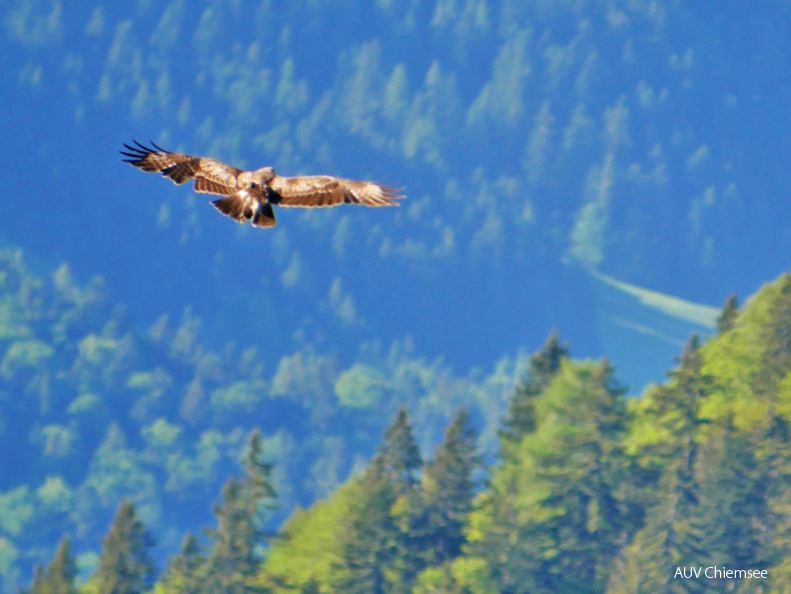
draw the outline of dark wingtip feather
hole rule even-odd
[[[151,151],[145,149],[145,147],[139,148],[123,143],[122,144],[128,151],[119,151],[119,153],[123,155],[131,158],[135,161],[139,161],[144,159]],[[139,145],[136,141],[132,141]]]

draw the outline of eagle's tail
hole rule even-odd
[[[252,208],[249,202],[245,200],[237,194],[234,195],[211,201],[211,203],[217,210],[239,222],[250,220],[254,226],[263,227],[273,227],[276,223],[274,212],[271,203],[258,204],[258,208]]]
[[[276,221],[272,205],[267,202],[261,205],[256,211],[252,219],[252,223],[254,226],[267,227],[271,227],[275,225]]]

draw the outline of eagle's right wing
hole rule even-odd
[[[392,189],[369,181],[360,181],[324,175],[309,175],[292,177],[276,176],[271,180],[270,185],[277,197],[273,202],[283,207],[320,207],[333,206],[341,204],[358,204],[368,206],[398,206],[397,200],[403,197]]]
[[[227,164],[217,160],[205,157],[199,157],[168,152],[162,149],[152,142],[153,149],[134,141],[135,147],[124,144],[128,152],[121,151],[121,154],[131,158],[123,160],[144,171],[151,172],[160,172],[177,184],[182,184],[190,179],[195,178],[194,188],[195,192],[211,193],[229,197],[237,192],[237,178],[241,171]]]

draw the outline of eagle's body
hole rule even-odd
[[[287,177],[277,175],[271,167],[265,167],[252,171],[243,171],[215,159],[167,152],[154,144],[152,149],[134,141],[136,147],[123,144],[129,152],[120,152],[129,158],[123,160],[144,171],[151,172],[160,172],[178,185],[194,178],[194,191],[215,194],[223,197],[211,202],[219,211],[239,222],[250,221],[254,226],[269,227],[276,225],[272,205],[299,207],[322,207],[343,204],[360,204],[368,206],[398,206],[396,200],[402,198],[391,189],[366,181],[359,181],[323,175]]]

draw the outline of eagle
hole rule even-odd
[[[397,200],[404,198],[394,190],[369,181],[360,181],[325,175],[309,175],[288,177],[277,175],[272,167],[268,166],[251,171],[244,171],[215,159],[169,152],[151,142],[153,149],[133,140],[134,146],[123,143],[127,151],[118,151],[127,158],[122,160],[143,171],[160,173],[180,185],[193,178],[195,192],[214,194],[222,197],[210,202],[217,210],[241,223],[249,221],[256,227],[273,227],[276,223],[273,205],[288,207],[325,207],[343,204],[358,204],[368,206],[398,206]]]

